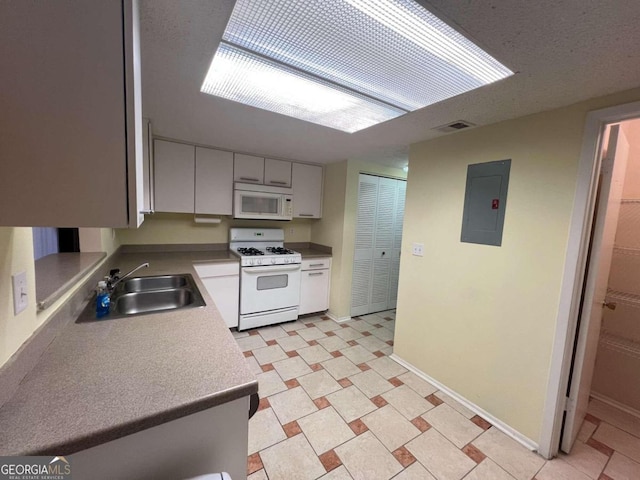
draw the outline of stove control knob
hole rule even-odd
[[[272,264],[276,264],[276,259],[274,258],[272,258],[271,261]]]

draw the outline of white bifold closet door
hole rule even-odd
[[[359,180],[354,262],[353,266],[351,315],[356,316],[395,308],[397,295],[404,209],[406,186],[406,181],[361,174]]]

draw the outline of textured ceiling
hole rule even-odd
[[[521,116],[640,86],[640,11],[637,0],[601,2],[586,0],[539,1],[523,0],[466,1],[438,0],[421,2],[518,74],[505,80],[453,98],[353,134],[349,134],[200,93],[200,88],[233,7],[233,0],[141,0],[143,99],[144,116],[151,118],[156,135],[238,151],[276,157],[323,163],[355,158],[398,166],[405,165],[409,144],[443,135],[432,128],[460,119],[483,125]]]

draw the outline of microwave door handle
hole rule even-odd
[[[291,271],[300,270],[301,266],[299,263],[294,265],[284,266],[275,266],[253,267],[246,267],[241,271],[248,274],[259,274],[275,272],[284,271]]]

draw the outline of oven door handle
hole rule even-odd
[[[296,264],[294,265],[281,265],[267,266],[245,267],[242,269],[242,273],[253,274],[259,274],[284,271],[293,271],[301,269],[301,264]]]

